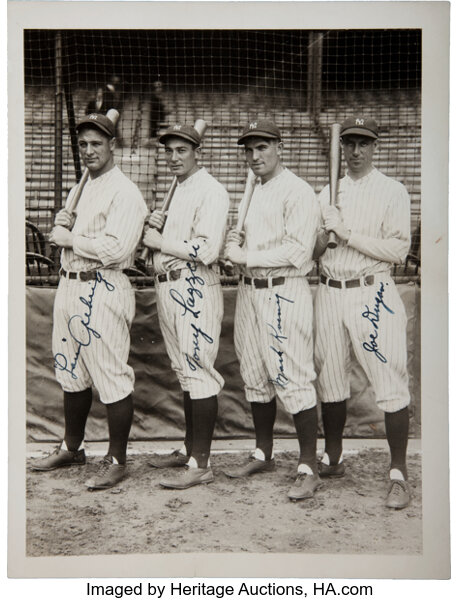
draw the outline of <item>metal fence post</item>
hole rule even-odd
[[[62,208],[62,174],[63,150],[62,146],[63,124],[63,96],[62,73],[62,32],[57,30],[55,38],[55,133],[54,138],[55,154],[54,177],[54,212],[55,214]]]

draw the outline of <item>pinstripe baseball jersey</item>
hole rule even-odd
[[[244,270],[246,274],[252,277],[269,277],[306,275],[313,267],[312,253],[319,225],[320,216],[315,195],[311,186],[285,167],[280,174],[262,185],[258,182],[254,191],[244,226],[246,237],[243,247],[247,250],[247,266]]]
[[[354,278],[376,273],[388,268],[387,263],[403,263],[409,250],[410,242],[410,201],[405,186],[374,168],[369,174],[355,181],[347,175],[339,181],[339,186],[337,202],[344,224],[353,232],[347,245],[339,239],[337,249],[327,249],[320,259],[321,270],[328,277],[336,279]],[[323,208],[329,204],[329,186],[326,186],[319,195],[319,202]]]
[[[223,244],[227,215],[229,207],[229,195],[223,186],[202,167],[197,172],[178,184],[170,205],[166,222],[163,231],[163,240],[168,241],[188,241],[191,253],[193,246],[200,246],[195,261],[208,265],[213,263],[217,260]],[[167,271],[186,267],[187,261],[155,250],[153,257],[155,272],[161,274]]]
[[[161,274],[171,270],[181,270],[180,278],[171,281],[157,282],[158,317],[172,367],[178,377],[182,390],[188,392],[193,400],[217,395],[225,382],[214,366],[218,351],[223,309],[223,297],[219,276],[211,267],[217,260],[223,244],[229,203],[228,192],[203,167],[178,185],[173,197],[163,232],[164,242],[185,242],[189,252],[187,260],[158,251],[154,252],[153,260],[156,273]]]
[[[313,361],[312,300],[309,284],[304,276],[313,267],[312,254],[319,225],[319,207],[311,186],[287,169],[283,169],[281,173],[262,185],[258,183],[253,194],[246,221],[244,246],[247,250],[247,266],[244,270],[247,276],[262,279],[284,277],[283,283],[272,287],[258,288],[243,282],[239,282],[235,319],[235,348],[240,363],[246,398],[249,402],[268,403],[276,393],[287,411],[293,415],[316,405],[316,394],[313,383],[315,376]]]
[[[134,383],[134,372],[128,361],[130,342],[129,330],[135,313],[135,297],[131,284],[122,269],[131,266],[136,248],[140,239],[147,208],[139,190],[116,166],[106,173],[86,183],[76,211],[77,215],[72,232],[74,236],[73,249],[63,248],[61,260],[63,268],[68,272],[97,270],[97,278],[86,281],[61,276],[54,303],[53,336],[53,350],[56,379],[64,390],[70,392],[82,391],[94,385],[98,390],[102,403],[118,402],[132,392]],[[74,187],[69,197],[76,191]]]
[[[122,269],[132,266],[136,249],[148,211],[140,190],[115,166],[108,172],[94,179],[89,178],[84,188],[75,212],[77,216],[71,233],[75,235],[73,249],[64,248],[61,255],[61,263],[64,269],[71,271],[90,270],[102,267]],[[70,200],[76,190],[76,186],[71,190],[66,205]]]
[[[378,406],[386,412],[395,412],[407,406],[410,401],[408,384],[406,338],[406,313],[395,284],[390,275],[391,263],[403,263],[409,249],[410,241],[410,205],[408,193],[402,184],[390,178],[373,168],[367,175],[355,181],[347,175],[339,182],[338,202],[344,225],[351,230],[351,236],[347,244],[338,239],[338,246],[334,249],[327,249],[320,259],[321,272],[331,279],[342,280],[361,279],[356,287],[334,287],[320,283],[315,300],[315,359],[317,374],[317,391],[322,402],[339,402],[351,396],[350,382],[351,346],[358,361],[364,370],[373,388]],[[322,208],[329,204],[328,185],[318,196]],[[359,278],[371,276],[370,283]]]

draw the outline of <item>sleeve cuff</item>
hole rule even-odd
[[[163,240],[161,244],[161,253],[167,254],[186,260],[190,258],[190,251],[186,242],[175,241],[167,240]]]

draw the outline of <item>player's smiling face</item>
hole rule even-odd
[[[113,153],[115,142],[114,138],[111,139],[97,129],[87,127],[81,130],[78,135],[78,143],[80,154],[85,165],[89,170],[91,178],[97,177],[103,174],[112,168],[114,164],[113,157]]]
[[[246,160],[255,175],[260,177],[262,183],[265,183],[279,174],[283,170],[281,159],[282,143],[276,139],[272,139],[256,137],[249,137],[244,142]]]
[[[358,178],[362,177],[368,174],[372,170],[373,155],[377,146],[377,141],[370,137],[350,134],[352,135],[343,136],[342,141],[343,154],[351,177]]]
[[[168,137],[165,142],[165,152],[167,165],[171,171],[177,178],[180,183],[195,173],[199,168],[197,161],[200,155],[200,148],[196,148],[190,143],[181,138]]]

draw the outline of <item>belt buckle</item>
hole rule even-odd
[[[175,281],[179,279],[180,279],[181,274],[181,270],[180,269],[178,270],[174,270],[169,272],[169,280],[171,281]]]
[[[79,273],[79,277],[78,277],[81,281],[85,281],[84,282],[89,280],[89,276],[90,274],[91,273],[82,271],[82,272]]]
[[[368,275],[364,277],[364,286],[372,286],[374,283],[374,276],[372,275]]]

